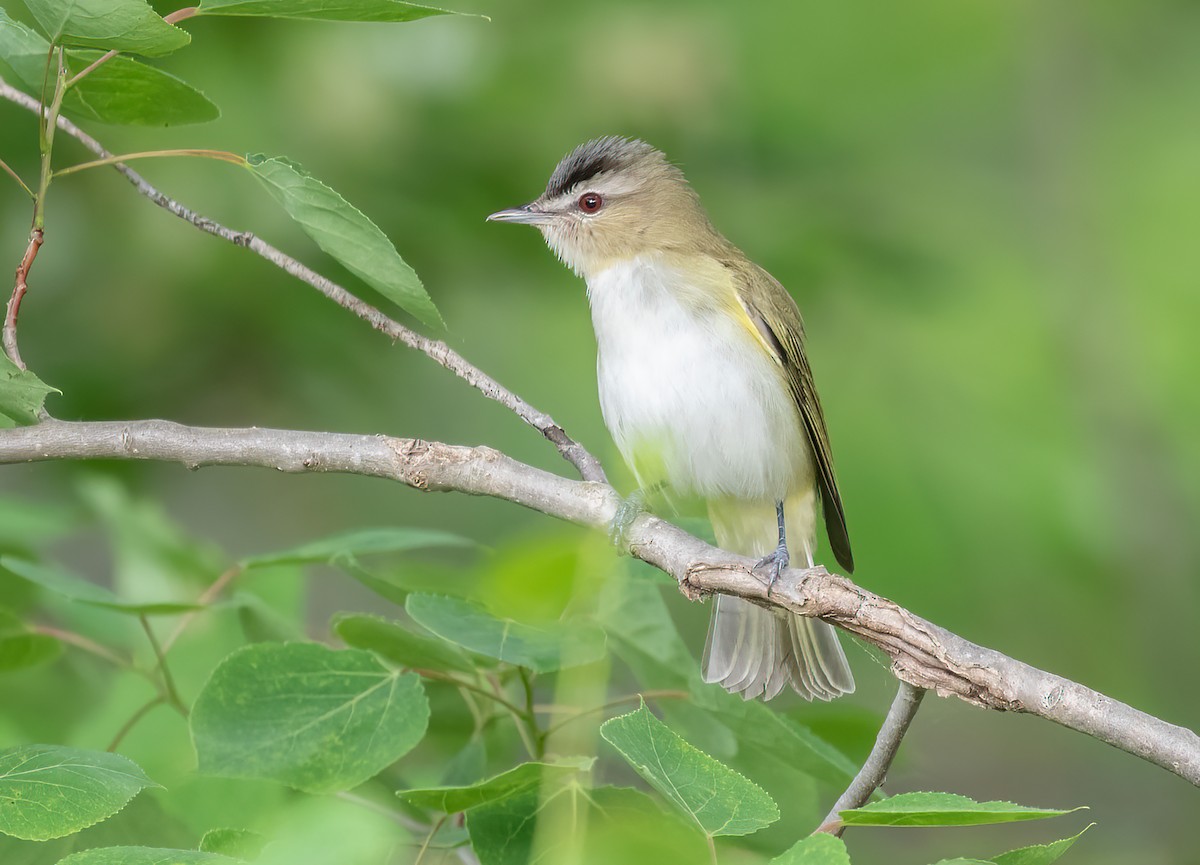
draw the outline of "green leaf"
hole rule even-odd
[[[17,616],[5,609],[0,609],[0,672],[24,668],[36,665],[57,657],[61,650],[59,641],[50,636],[31,632]]]
[[[384,668],[370,653],[357,650],[338,651],[312,643],[266,644],[249,645],[231,654],[216,668],[197,699],[189,721],[201,772],[230,777],[271,779],[308,792],[322,793],[349,789],[369,779],[412,749],[425,734],[430,709],[418,676]]]
[[[437,15],[460,14],[448,10],[395,0],[203,0],[200,5],[200,14],[209,15],[250,16],[320,20],[387,22],[406,22]]]
[[[803,839],[781,855],[771,860],[769,865],[850,865],[850,859],[844,843],[840,839],[828,834],[818,833]]]
[[[199,850],[203,852],[216,853],[240,859],[256,859],[261,852],[267,840],[264,835],[249,830],[230,828],[220,828],[207,831],[200,841]]]
[[[461,536],[435,530],[400,527],[387,527],[357,530],[341,533],[284,550],[256,555],[242,560],[241,564],[245,569],[286,564],[305,564],[330,563],[341,558],[380,553],[395,553],[434,547],[459,547],[472,546],[474,542]]]
[[[17,576],[75,602],[139,615],[174,614],[202,608],[191,602],[158,601],[142,602],[123,599],[110,590],[56,567],[32,562],[12,556],[0,556],[0,566]]]
[[[356,614],[342,614],[335,619],[334,630],[343,641],[355,648],[373,651],[401,667],[442,671],[451,671],[472,674],[475,668],[468,657],[453,645],[416,634],[396,622],[373,616]]]
[[[158,785],[149,779],[135,763],[120,755],[52,745],[25,745],[0,751],[0,832],[25,840],[43,841],[71,834],[101,821],[118,812],[142,789]]]
[[[692,818],[709,836],[749,834],[771,824],[779,818],[778,807],[768,794],[748,779],[693,747],[669,729],[648,710],[643,702],[638,711],[611,719],[601,726],[601,734],[652,786]]]
[[[33,372],[22,370],[10,361],[6,355],[0,352],[0,429],[37,423],[38,413],[49,393],[62,393],[56,389],[45,384]],[[0,51],[3,47],[6,33],[12,34],[11,28],[7,26],[4,18],[0,17]]]
[[[1057,860],[1094,824],[1090,824],[1074,836],[1043,845],[1033,845],[1012,850],[992,858],[993,865],[1050,865]]]
[[[166,22],[143,0],[25,0],[27,7],[55,44],[119,51],[150,56],[164,55],[187,45],[192,40],[188,33]]]
[[[220,117],[219,109],[199,91],[172,75],[124,56],[117,56],[93,71],[68,92],[64,101],[64,109],[74,117],[121,125],[168,126],[206,122]],[[36,95],[40,90],[49,43],[38,34],[10,18],[0,7],[0,58],[12,71],[29,92]],[[73,50],[67,52],[68,73],[78,73],[100,56],[101,52]],[[3,391],[4,363],[9,363],[5,357],[0,364],[0,391]],[[6,425],[0,411],[0,427]],[[46,391],[54,390],[39,382]],[[0,395],[0,409],[4,399]]]
[[[246,156],[249,168],[287,212],[323,250],[389,300],[429,325],[443,327],[441,317],[415,272],[404,262],[387,236],[369,219],[333,190],[310,175],[302,167],[284,158],[258,154]]]
[[[605,632],[592,622],[580,620],[540,627],[494,617],[480,606],[464,600],[441,595],[411,594],[406,603],[406,610],[417,623],[444,639],[477,653],[543,673],[596,661],[604,656]]]
[[[10,18],[4,8],[0,7],[0,58],[12,71],[26,89],[35,94],[39,92],[50,45],[42,36],[23,24]],[[6,356],[1,356],[0,361],[0,371],[12,365]],[[4,420],[0,418],[0,426]]]
[[[70,855],[59,861],[58,865],[242,865],[242,860],[210,852],[144,847],[123,846],[97,848]]]
[[[532,789],[479,806],[466,815],[466,821],[471,840],[471,847],[482,865],[530,865],[538,815],[545,805],[537,790]]]
[[[530,865],[535,848],[540,863],[575,862],[581,865],[605,865],[652,862],[661,865],[706,863],[709,859],[704,837],[695,827],[672,812],[665,812],[655,800],[637,789],[605,786],[587,790],[577,783],[570,783],[548,795],[533,789],[467,810],[466,821],[473,849],[482,865]]]
[[[914,792],[896,795],[859,808],[840,812],[843,823],[849,826],[968,826],[1042,819],[1064,815],[1080,809],[1061,810],[1033,808],[1002,801],[976,802],[964,796],[948,793]]]
[[[207,122],[219,118],[220,110],[205,95],[177,77],[127,57],[118,56],[93,71],[68,93],[67,107],[76,115],[116,125],[175,126]],[[78,71],[102,55],[98,52],[72,50],[69,54],[71,70]]]
[[[556,782],[588,769],[594,760],[580,760],[551,763],[527,762],[503,773],[469,786],[453,787],[443,787],[398,791],[397,796],[408,804],[449,814],[467,810],[485,804],[536,790],[543,783]]]

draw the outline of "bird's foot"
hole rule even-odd
[[[783,571],[787,569],[790,562],[790,556],[785,543],[781,541],[774,551],[758,561],[755,566],[755,570],[765,567],[770,567],[768,587],[768,593]]]
[[[647,495],[645,489],[637,489],[629,497],[622,499],[609,525],[608,530],[609,539],[621,555],[626,555],[629,551],[629,531],[636,518],[647,510],[646,505]]]

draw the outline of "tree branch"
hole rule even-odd
[[[470,363],[445,343],[419,334],[356,297],[340,285],[317,273],[249,232],[236,231],[195,212],[161,192],[125,164],[117,163],[113,167],[128,179],[142,195],[200,230],[252,251],[296,278],[306,283],[392,339],[420,351],[477,389],[485,396],[507,407],[551,442],[563,457],[574,466],[584,480],[606,482],[601,463],[581,445],[570,438],[551,416],[538,410]],[[94,138],[60,114],[56,126],[103,160],[114,156]],[[0,96],[35,113],[41,110],[38,101],[9,85],[0,77]]]
[[[817,831],[840,836],[845,828],[840,819],[840,812],[860,807],[866,804],[873,792],[881,786],[899,749],[900,744],[918,709],[926,691],[901,680],[897,694],[879,732],[876,742],[863,766],[854,779],[834,805]]]
[[[821,567],[786,570],[770,590],[753,572],[754,559],[725,553],[650,514],[636,518],[628,533],[630,553],[674,576],[684,593],[694,599],[717,591],[827,621],[880,648],[892,659],[892,672],[903,682],[984,708],[1032,714],[1086,734],[1161,766],[1200,787],[1200,736],[1075,683],[966,640]],[[462,447],[402,438],[263,429],[221,429],[190,427],[164,421],[72,423],[48,420],[34,426],[0,430],[0,464],[65,459],[136,459],[178,462],[190,468],[213,465],[269,467],[283,472],[338,472],[390,479],[423,491],[451,491],[501,498],[579,525],[602,528],[612,520],[621,497],[607,484],[572,480],[520,463],[488,447]]]

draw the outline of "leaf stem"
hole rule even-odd
[[[0,159],[0,167],[10,176],[16,181],[31,199],[36,198],[35,194],[16,172],[2,159]]]
[[[161,674],[166,700],[186,718],[189,713],[178,692],[172,675],[167,664],[164,652],[145,614],[140,614],[139,619],[151,645],[157,660],[156,670]]]
[[[41,160],[39,186],[34,203],[33,228],[39,231],[44,228],[44,214],[46,193],[52,177],[51,164],[54,137],[58,126],[58,118],[65,93],[66,70],[63,60],[63,51],[61,47],[57,49],[58,64],[53,99],[43,118],[44,132],[41,138]]]
[[[246,161],[244,157],[227,151],[204,149],[169,149],[163,150],[140,152],[118,155],[75,165],[53,172],[53,177],[62,177],[91,168],[116,164],[143,158],[174,157],[197,157],[208,158],[227,162],[241,166],[246,166]]]
[[[206,606],[210,605],[244,570],[242,564],[234,564],[221,574],[217,578],[197,599],[197,603]],[[162,644],[162,654],[165,656],[194,619],[200,610],[193,610],[185,614],[181,619],[175,629]]]
[[[547,728],[544,735],[549,736],[556,732],[562,727],[588,715],[605,712],[609,709],[628,703],[636,702],[640,699],[690,699],[690,693],[682,690],[650,690],[639,693],[630,694],[615,698],[601,705],[586,709],[565,709],[564,711],[572,712],[571,716],[556,723]]]
[[[163,694],[159,694],[139,708],[120,728],[106,749],[109,752],[114,752],[126,736],[140,720],[156,707],[167,702],[167,698]]]
[[[534,744],[536,758],[540,759],[544,756],[546,736],[538,724],[534,704],[534,695],[531,672],[524,667],[518,667],[518,671],[525,695],[525,709],[522,716],[528,726],[530,737]]]
[[[413,865],[420,865],[421,861],[426,853],[433,838],[445,822],[449,815],[444,815],[435,821],[431,826],[413,862]]]
[[[34,625],[30,627],[32,632],[52,637],[81,649],[122,669],[133,671],[139,671],[130,659],[123,658],[100,644],[80,634],[48,626]]]

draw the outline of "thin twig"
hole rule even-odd
[[[222,573],[197,599],[197,604],[202,607],[206,607],[214,602],[230,583],[242,573],[243,569],[242,565],[235,564]],[[184,614],[174,630],[162,644],[162,652],[165,656],[201,610],[191,610]]]
[[[897,694],[881,727],[875,743],[863,766],[816,831],[841,836],[845,828],[840,818],[840,812],[860,807],[866,803],[875,790],[881,786],[897,753],[902,740],[917,711],[926,692],[924,688],[918,688],[901,680]]]
[[[151,645],[157,661],[156,669],[161,675],[167,701],[186,718],[189,713],[176,688],[174,680],[166,660],[164,652],[155,634],[147,616],[143,614],[138,617]]]
[[[32,632],[52,637],[62,642],[70,644],[125,670],[135,671],[139,669],[133,663],[131,659],[121,657],[111,650],[100,644],[80,634],[50,626],[38,625],[31,626]]]
[[[106,749],[109,752],[115,752],[118,747],[125,737],[141,719],[158,706],[167,702],[167,696],[159,694],[139,708],[120,728]]]
[[[44,239],[42,228],[35,228],[31,230],[29,243],[22,259],[16,270],[14,288],[6,307],[6,312],[2,334],[2,341],[4,350],[9,359],[19,368],[23,370],[27,368],[21,357],[17,342],[17,325],[21,303],[28,289],[27,281],[29,272],[36,258]]]
[[[10,176],[16,181],[31,199],[36,198],[35,194],[17,173],[2,159],[0,159],[0,167]]]
[[[412,865],[419,865],[424,857],[433,838],[440,829],[447,819],[449,815],[443,815],[433,823],[428,831]]]
[[[573,440],[552,417],[529,404],[470,363],[445,343],[419,334],[356,297],[343,287],[321,275],[248,232],[236,231],[196,213],[158,190],[125,164],[115,164],[116,168],[144,195],[155,203],[201,230],[254,252],[291,275],[308,284],[385,335],[423,353],[477,389],[485,396],[505,406],[538,431],[555,446],[561,456],[573,465],[584,480],[605,483],[606,478],[599,461],[581,445]],[[57,126],[103,160],[114,155],[93,138],[66,118],[59,116]],[[0,79],[0,96],[33,112],[39,112],[38,102]]]
[[[643,699],[690,699],[691,695],[685,690],[649,690],[636,694],[625,695],[606,702],[604,704],[586,709],[568,709],[572,714],[568,717],[548,727],[544,734],[548,737],[563,727],[584,717],[594,714],[602,713],[612,708]]]
[[[755,560],[722,551],[649,514],[641,514],[629,527],[628,544],[631,554],[672,575],[689,595],[727,594],[800,615],[819,617],[882,649],[891,659],[896,678],[985,709],[1029,713],[1091,736],[1162,767],[1200,787],[1200,736],[1086,687],[971,642],[822,567],[786,570],[768,590],[754,571]],[[177,462],[193,468],[209,465],[259,466],[290,473],[336,472],[389,479],[423,491],[455,491],[504,499],[560,519],[600,529],[612,520],[621,498],[610,486],[576,481],[523,464],[487,447],[458,447],[433,442],[377,436],[262,429],[213,429],[156,421],[70,423],[51,420],[31,426],[0,430],[0,464],[67,459],[132,459]]]

